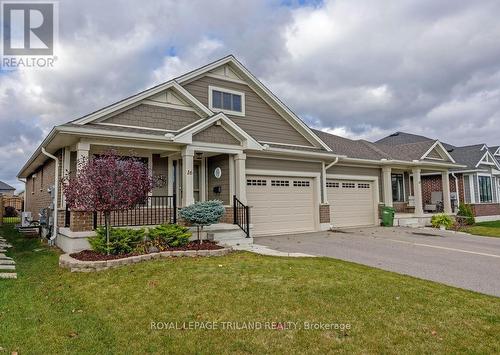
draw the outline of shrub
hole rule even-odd
[[[468,204],[460,204],[459,207],[458,211],[457,216],[462,217],[463,220],[466,225],[474,225],[475,223],[475,219],[474,214],[472,210],[472,207]]]
[[[451,228],[452,224],[453,226],[453,221],[451,217],[445,214],[437,214],[432,217],[431,222],[432,226],[436,228],[438,228],[442,226],[444,226],[447,228]]]
[[[197,202],[189,206],[182,208],[180,212],[180,216],[190,224],[196,226],[198,230],[198,240],[200,240],[200,228],[213,224],[218,223],[224,214],[225,210],[222,201],[214,200],[210,200],[212,201]]]
[[[11,206],[6,206],[5,209],[4,217],[17,217],[17,212],[15,208]]]
[[[186,245],[189,241],[189,239],[192,235],[188,228],[184,227],[174,224],[164,224],[149,230],[149,237],[151,245],[159,249],[160,250],[164,250],[169,247],[177,247]]]
[[[109,253],[114,255],[121,254],[128,254],[134,251],[144,239],[145,233],[143,229],[117,228],[111,228],[109,235],[109,247],[106,246],[106,229],[101,227],[96,230],[96,236],[89,238],[89,242],[93,250],[100,253],[105,254]]]

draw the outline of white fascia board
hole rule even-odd
[[[287,121],[293,125],[297,129],[312,143],[318,144],[328,151],[332,151],[330,147],[325,143],[316,135],[312,131],[301,119],[297,116],[266,87],[247,69],[231,55],[206,66],[202,67],[187,74],[179,77],[175,81],[182,83],[188,81],[209,71],[214,69],[219,66],[226,64],[231,64],[239,73],[245,77],[263,92],[270,100],[276,104],[289,116]],[[282,117],[286,119],[288,117]]]
[[[115,138],[132,139],[136,139],[152,141],[168,143],[172,143],[172,140],[164,136],[160,136],[147,134],[126,132],[110,131],[106,130],[94,129],[90,129],[83,126],[81,127],[57,127],[57,131],[64,133],[68,133],[77,134],[84,136],[93,136]]]
[[[114,113],[114,112],[132,105],[170,88],[174,90],[201,112],[208,116],[212,115],[213,113],[186,90],[173,80],[167,82],[139,93],[95,112],[74,121],[72,123],[83,125],[94,121],[107,115]]]
[[[479,165],[483,164],[487,165],[491,165],[496,167],[499,169],[500,169],[500,165],[499,164],[495,157],[488,151],[487,150],[475,167],[479,167]],[[483,162],[483,160],[488,156],[489,156],[492,162]]]
[[[437,147],[439,147],[441,150],[448,158],[451,162],[456,163],[452,156],[449,153],[444,147],[440,141],[436,140],[434,144],[428,149],[420,159],[421,160],[425,159],[431,151]]]
[[[236,138],[240,139],[246,149],[259,150],[265,149],[256,140],[243,130],[231,120],[223,113],[218,113],[209,119],[205,120],[199,124],[194,126],[187,130],[174,137],[174,142],[179,143],[192,144],[192,136],[200,132],[212,125],[219,120],[222,121],[223,127],[228,133],[236,136]]]
[[[269,147],[264,150],[266,152],[287,155],[292,156],[309,157],[313,157],[328,160],[332,160],[338,157],[343,160],[347,156],[343,155],[338,155],[331,153],[312,152],[296,150],[285,149],[273,147]]]

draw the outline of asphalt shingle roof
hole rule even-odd
[[[15,188],[2,181],[0,181],[0,190],[15,190]]]

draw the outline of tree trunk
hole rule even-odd
[[[111,212],[108,211],[104,212],[105,220],[106,238],[106,252],[108,256],[110,253],[109,243],[110,229],[110,213]]]

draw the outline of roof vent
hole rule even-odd
[[[392,137],[399,136],[400,132],[396,132],[392,134],[389,136]]]

